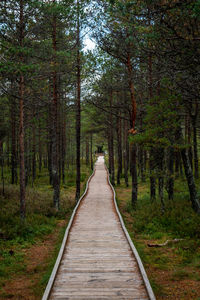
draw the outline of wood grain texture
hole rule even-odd
[[[113,193],[107,181],[107,172],[105,168],[103,159],[99,158],[97,162],[95,175],[90,181],[88,193],[80,205],[74,220],[54,283],[49,299],[53,300],[80,299],[128,299],[137,300],[135,299],[145,300],[149,299],[146,289],[135,258],[123,231],[113,203]]]

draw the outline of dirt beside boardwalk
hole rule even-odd
[[[64,219],[58,222],[56,228],[53,233],[47,236],[45,240],[34,245],[27,249],[24,249],[26,270],[22,274],[18,274],[14,275],[11,279],[6,282],[0,295],[0,300],[7,299],[13,299],[18,300],[22,299],[27,300],[41,300],[42,290],[41,281],[48,269],[49,264],[52,259],[55,255],[55,246],[58,242],[60,237],[60,233],[63,228],[66,227],[67,223]]]

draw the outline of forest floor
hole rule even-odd
[[[56,260],[66,227],[71,216],[75,203],[75,174],[70,173],[66,175],[66,185],[62,185],[61,194],[61,209],[59,213],[55,212],[52,206],[52,188],[48,184],[48,177],[42,175],[36,179],[34,187],[27,187],[27,217],[25,223],[21,224],[19,217],[19,190],[17,186],[10,185],[6,185],[5,192],[5,196],[0,196],[1,209],[0,214],[0,299],[9,299],[40,300],[43,293]],[[84,168],[81,178],[81,190],[84,191],[86,182],[91,172],[89,169]]]
[[[175,300],[200,300],[200,217],[195,214],[191,208],[186,183],[183,179],[178,179],[175,185],[175,198],[171,202],[165,199],[166,209],[165,214],[162,214],[160,204],[158,200],[154,203],[150,203],[149,190],[149,183],[140,183],[139,185],[137,210],[133,210],[130,200],[131,196],[131,188],[126,188],[124,183],[116,187],[118,205],[123,216],[126,226],[143,262],[154,292],[158,300],[164,299]],[[160,244],[173,239],[183,239],[176,243],[171,243],[162,247],[149,247],[148,244]]]
[[[165,215],[161,214],[159,200],[152,204],[149,199],[149,183],[139,183],[139,193],[137,209],[133,210],[130,202],[131,188],[126,188],[124,183],[116,187],[118,204],[129,232],[137,248],[143,262],[157,299],[182,300],[200,300],[200,217],[195,214],[191,208],[186,182],[182,179],[177,179],[175,186],[175,196],[174,201],[165,200],[166,206]],[[0,216],[0,299],[11,299],[40,300],[55,262],[66,227],[74,206],[75,178],[74,174],[66,174],[66,180],[67,184],[62,186],[61,195],[61,211],[57,214],[52,207],[52,189],[48,184],[47,174],[42,174],[35,180],[35,187],[27,187],[27,219],[23,226],[20,222],[18,214],[19,206],[19,191],[17,186],[7,185],[5,189],[5,197],[0,196],[1,209]],[[183,239],[182,241],[157,248],[148,247],[148,243],[161,243],[174,238]],[[82,191],[90,173],[89,169],[83,171],[82,178]]]

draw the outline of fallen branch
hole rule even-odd
[[[170,243],[176,243],[183,240],[184,239],[174,239],[172,240],[168,240],[165,242],[161,244],[147,244],[149,248],[150,247],[161,247],[165,246]]]

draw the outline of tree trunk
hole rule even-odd
[[[200,214],[200,205],[198,197],[195,183],[193,173],[191,167],[191,166],[187,152],[185,148],[184,147],[181,151],[181,154],[184,167],[186,179],[187,179],[188,186],[190,194],[190,198],[194,211]]]
[[[188,121],[188,141],[187,141],[190,146],[189,147],[188,151],[188,155],[190,162],[191,168],[193,171],[193,153],[191,143],[191,122],[190,124],[191,119],[191,117]]]
[[[25,197],[25,173],[24,152],[24,77],[22,73],[20,74],[19,87],[19,109],[20,115],[19,134],[19,138],[20,158],[20,212],[21,220],[25,219],[26,212]],[[23,54],[22,47],[23,49],[24,35],[24,1],[20,0],[20,11],[19,32],[19,44],[21,49],[20,58],[20,63],[23,64],[24,59]]]
[[[145,167],[145,157],[144,152],[145,152],[141,147],[141,181],[144,182],[146,181],[145,174],[145,169],[144,171]]]
[[[49,102],[49,106],[47,127],[49,131],[48,134],[48,143],[47,147],[48,161],[49,181],[49,183],[51,186],[53,182],[52,175],[52,150],[53,132],[53,128],[52,124],[53,116],[53,108],[52,110],[53,104],[52,97],[50,79],[49,81],[49,98],[52,100]]]
[[[124,120],[124,148],[125,146],[124,153],[124,175],[126,187],[130,186],[129,185],[128,177],[129,163],[129,150],[128,133],[128,129],[127,122],[128,121]]]
[[[91,170],[93,170],[93,135],[91,132],[90,139],[90,156],[91,158],[90,157],[91,163]]]
[[[66,149],[66,119],[64,113],[63,114],[62,135],[62,141],[61,154],[62,158],[61,156],[62,162],[62,181],[64,185],[65,182],[65,165]]]
[[[76,58],[77,62],[77,93],[76,112],[76,194],[75,198],[77,202],[78,201],[80,197],[80,145],[81,117],[81,106],[80,102],[81,94],[81,74],[80,55],[80,32],[79,15],[80,13],[79,0],[77,0],[77,54]]]
[[[15,107],[16,105],[15,98],[12,99],[11,108],[11,129],[12,133],[11,138],[11,175],[12,173],[11,180],[11,184],[17,184],[17,157],[16,140],[16,111]]]
[[[9,158],[10,150],[10,137],[8,132],[7,139],[7,147],[6,151],[7,155],[7,167],[10,167],[10,156]]]
[[[109,124],[108,133],[108,151],[109,161],[109,165],[108,170],[109,168],[109,174],[111,174],[111,170],[112,166],[110,165],[112,165],[111,160],[111,155],[110,140],[110,126]]]
[[[89,144],[88,135],[86,138],[86,164],[88,167],[89,163]]]
[[[158,149],[157,152],[158,155],[157,156],[159,168],[159,176],[158,181],[159,189],[158,193],[159,191],[159,196],[161,204],[161,212],[164,213],[165,211],[164,194],[164,169],[163,165],[164,159],[164,149]]]
[[[129,88],[131,99],[132,108],[131,123],[132,123],[131,126],[132,127],[130,132],[133,134],[137,133],[136,132],[135,130],[136,112],[137,111],[136,104],[135,92],[132,76],[133,69],[132,71],[131,57],[129,52],[127,58],[127,62],[128,78]]]
[[[137,161],[136,156],[137,158],[137,152],[136,145],[132,144],[130,146],[130,170],[132,178],[132,196],[131,200],[132,202],[132,206],[135,208],[137,201],[137,189],[138,191],[137,184]]]
[[[32,186],[36,177],[36,141],[35,128],[35,124],[33,119],[32,134]]]
[[[117,179],[117,184],[120,184],[120,180],[122,171],[122,144],[121,127],[121,117],[120,115],[117,119],[117,144],[118,158],[118,162]]]
[[[53,115],[53,120],[52,125],[53,123],[52,142],[52,180],[54,192],[53,197],[53,202],[54,206],[58,211],[60,204],[60,183],[59,178],[58,151],[58,100],[57,81],[56,60],[56,51],[57,51],[56,47],[57,41],[56,42],[57,29],[56,16],[54,13],[53,19],[52,38],[53,54],[54,52],[53,63],[54,68],[52,76],[53,78],[53,97],[52,101]],[[53,3],[55,3],[55,0],[53,0]]]
[[[154,149],[151,149],[150,152],[149,164],[150,172],[150,197],[151,201],[154,201],[156,198],[156,182],[154,173],[155,167],[155,166]]]
[[[168,150],[168,168],[169,176],[167,184],[168,199],[171,200],[173,200],[174,194],[174,177],[173,179],[174,171],[174,151],[173,147],[170,147]]]
[[[110,121],[110,129],[109,127],[110,135],[110,155],[111,171],[111,182],[114,187],[115,183],[115,174],[114,157],[114,147],[113,130],[113,117],[112,113],[113,97],[113,93],[111,89],[109,100],[111,101],[109,101],[110,105],[110,118],[109,123]]]
[[[193,148],[194,164],[195,178],[198,179],[199,177],[198,159],[198,153],[197,136],[197,114],[194,115],[196,116],[192,116],[192,120],[193,134]]]
[[[25,199],[25,170],[24,151],[24,78],[22,74],[20,77],[20,84],[19,89],[20,89],[19,93],[20,97],[20,120],[19,135],[20,155],[20,211],[21,219],[23,220],[25,217],[26,212]],[[22,16],[23,14],[23,1],[20,1],[20,16],[22,12]],[[21,8],[21,4],[22,2],[22,6]]]
[[[40,119],[39,121],[38,136],[38,147],[39,161],[39,171],[41,174],[42,166],[42,153],[41,138],[41,128]]]

